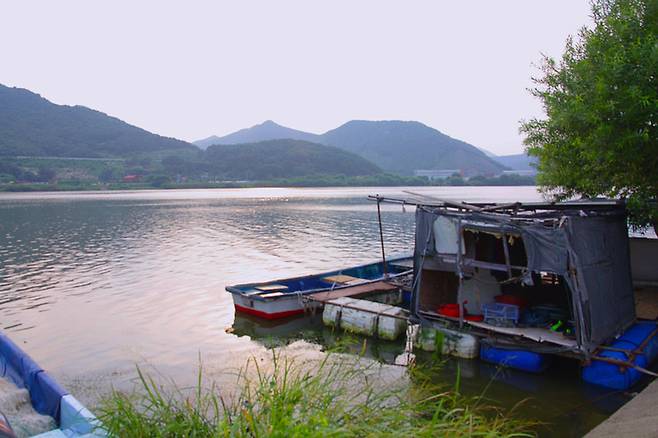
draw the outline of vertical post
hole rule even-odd
[[[460,328],[463,327],[464,321],[464,307],[462,301],[462,293],[464,276],[463,267],[463,257],[462,250],[463,234],[462,221],[460,216],[457,223],[458,236],[457,245],[457,268],[458,280],[457,301],[459,309],[459,324]]]
[[[509,248],[507,240],[507,234],[503,233],[502,236],[502,240],[504,251],[505,260],[507,267],[508,279],[512,279],[512,273],[510,257]]]
[[[382,256],[384,277],[387,277],[388,275],[385,254],[384,242],[383,235],[383,231],[381,215],[381,207],[380,209],[381,198],[377,194],[377,209],[379,228],[380,240]]]

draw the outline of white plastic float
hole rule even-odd
[[[371,336],[377,336],[382,339],[395,340],[405,331],[407,326],[406,315],[404,309],[386,304],[351,298],[343,297],[326,302],[323,314],[324,325],[337,327],[350,332]]]
[[[472,359],[478,357],[480,347],[478,338],[469,334],[444,328],[421,327],[418,334],[417,345],[421,350],[433,352],[438,350],[442,354],[449,354],[461,358]]]

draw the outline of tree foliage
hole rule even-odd
[[[658,94],[658,0],[593,0],[592,7],[594,27],[581,29],[577,38],[569,38],[563,56],[559,61],[545,56],[542,66],[542,77],[534,79],[536,87],[531,92],[542,101],[547,118],[530,120],[522,124],[521,130],[526,136],[525,141],[529,155],[538,157],[538,182],[547,194],[559,199],[582,195],[588,197],[600,196],[621,197],[627,199],[632,222],[638,226],[658,222],[658,212],[655,202],[658,197],[658,134],[657,130]]]

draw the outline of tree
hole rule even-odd
[[[49,182],[55,179],[56,175],[56,171],[50,168],[45,166],[41,166],[38,170],[37,180],[40,182]]]
[[[165,175],[153,175],[148,178],[148,179],[152,186],[158,188],[159,188],[168,183],[171,182],[171,178]]]
[[[99,180],[104,183],[107,183],[112,181],[116,179],[116,176],[113,168],[108,167],[108,168],[103,169],[99,176]]]
[[[543,77],[533,79],[536,87],[530,91],[542,101],[547,119],[530,119],[521,125],[529,155],[538,157],[538,183],[546,194],[556,199],[563,199],[579,195],[587,197],[604,196],[626,198],[632,224],[638,226],[658,223],[658,121],[658,0],[592,0],[592,10],[594,25],[592,29],[581,28],[577,39],[569,38],[561,60],[544,57],[541,69]]]

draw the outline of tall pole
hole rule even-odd
[[[381,215],[381,210],[380,206],[381,202],[381,198],[377,194],[377,208],[379,227],[380,240],[382,256],[384,277],[387,277],[388,275],[385,255],[384,240],[383,235],[383,231]]]

